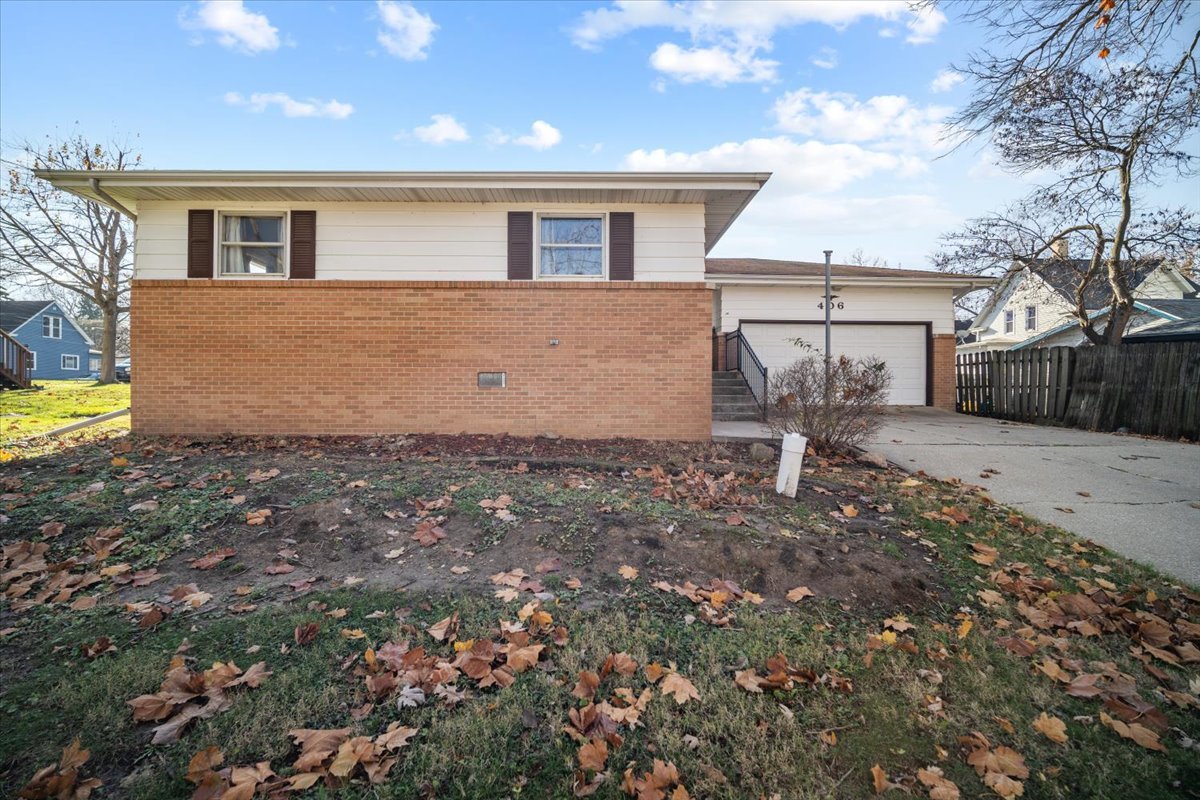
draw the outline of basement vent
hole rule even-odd
[[[506,385],[506,372],[481,372],[477,374],[479,388],[504,388]]]

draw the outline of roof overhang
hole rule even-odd
[[[91,171],[36,170],[35,174],[58,188],[109,206],[122,205],[136,214],[139,204],[152,201],[213,202],[358,202],[605,204],[703,204],[705,211],[705,252],[712,248],[770,177],[770,173],[602,172],[374,172],[250,171],[187,171],[165,170]]]
[[[993,286],[996,282],[995,278],[969,276],[954,276],[930,271],[928,277],[909,274],[893,276],[856,276],[852,277],[833,275],[830,280],[839,286],[859,286],[893,288],[931,288],[952,289],[957,297],[972,291]],[[706,283],[714,286],[727,285],[782,286],[824,286],[824,276],[783,276],[777,275],[707,274]]]

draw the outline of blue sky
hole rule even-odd
[[[825,247],[844,260],[855,248],[905,267],[923,267],[939,236],[971,216],[998,209],[1029,190],[1028,184],[998,173],[980,147],[943,156],[939,121],[966,100],[969,89],[946,71],[979,44],[980,33],[954,18],[954,3],[919,12],[891,0],[854,2],[599,3],[255,2],[0,2],[0,133],[5,143],[78,132],[97,140],[136,139],[148,168],[429,170],[434,169],[716,169],[772,171],[776,175],[713,254],[819,260]],[[1196,189],[1181,185],[1161,191],[1176,202]]]

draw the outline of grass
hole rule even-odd
[[[531,594],[506,604],[485,591],[400,591],[376,583],[297,596],[284,587],[254,589],[258,610],[234,616],[224,609],[234,598],[223,594],[195,613],[175,613],[153,630],[139,630],[117,601],[82,612],[46,603],[20,615],[0,600],[0,708],[0,795],[10,796],[78,734],[92,755],[83,772],[105,780],[105,797],[174,798],[192,794],[184,777],[190,757],[207,746],[219,746],[229,766],[265,761],[285,775],[298,755],[286,732],[296,728],[352,728],[356,735],[374,736],[396,720],[420,730],[384,784],[312,789],[312,797],[385,798],[570,797],[579,744],[564,733],[570,710],[584,705],[571,691],[580,670],[597,670],[610,652],[668,665],[693,682],[701,699],[680,705],[656,689],[638,727],[624,726],[595,798],[621,798],[621,774],[629,764],[640,774],[657,758],[675,763],[692,798],[809,798],[870,796],[873,765],[921,798],[928,793],[912,782],[916,769],[937,764],[967,797],[992,796],[966,761],[960,738],[977,731],[1021,754],[1029,768],[1024,798],[1185,798],[1200,782],[1200,761],[1185,741],[1200,739],[1200,717],[1163,702],[1159,687],[1194,695],[1200,682],[1196,667],[1153,662],[1166,678],[1148,674],[1125,635],[1075,636],[1062,630],[1031,659],[1017,657],[995,641],[1025,626],[1014,597],[998,607],[983,607],[977,596],[993,570],[1016,561],[1064,595],[1099,577],[1120,587],[1128,611],[1180,600],[1189,589],[1145,567],[999,506],[960,487],[841,467],[817,475],[824,486],[857,493],[870,486],[876,504],[893,503],[895,526],[924,541],[940,580],[938,600],[907,614],[915,653],[887,646],[868,657],[868,642],[898,610],[862,608],[849,599],[812,598],[797,605],[740,606],[730,629],[690,622],[691,602],[650,587],[651,577],[595,579],[578,591],[562,589],[562,575],[544,575],[544,585],[558,594],[544,606],[569,633],[566,644],[547,648],[541,663],[506,689],[480,689],[463,677],[472,697],[451,710],[433,703],[405,709],[383,700],[361,721],[350,714],[367,700],[360,668],[366,648],[406,640],[452,660],[453,646],[433,641],[424,631],[453,611],[460,615],[459,639],[498,638],[498,620],[512,621]],[[570,470],[524,474],[462,465],[449,458],[337,462],[336,453],[305,450],[301,466],[253,487],[240,476],[281,463],[278,454],[238,445],[212,449],[192,474],[230,473],[202,488],[180,485],[157,512],[131,517],[128,506],[155,493],[154,486],[125,486],[107,451],[98,448],[0,473],[36,482],[34,493],[4,510],[18,534],[0,532],[4,543],[33,537],[48,518],[87,531],[122,521],[130,543],[112,559],[152,567],[213,530],[233,526],[225,491],[270,491],[284,505],[348,497],[375,517],[458,484],[453,512],[478,523],[484,550],[498,537],[521,537],[521,527],[494,525],[477,501],[508,492],[520,517],[554,520],[555,538],[590,537],[597,507],[614,507],[654,525],[718,524],[726,510],[701,511],[650,496],[648,482],[592,475],[587,489],[565,488]],[[177,744],[151,746],[148,725],[134,723],[125,700],[157,689],[172,656],[179,651],[199,669],[218,661],[265,662],[274,673],[257,689],[238,692],[229,711],[193,724]],[[1031,666],[1046,653],[1084,665],[1106,663],[1134,678],[1139,694],[1166,714],[1174,731],[1163,735],[1165,754],[1142,749],[1098,723],[1099,701],[1072,697]],[[849,694],[824,685],[760,694],[747,693],[732,680],[738,670],[759,669],[778,652],[796,666],[852,681]],[[816,506],[770,501],[758,513],[794,536],[818,536],[805,528],[831,519]],[[140,442],[136,466],[154,474],[171,470],[170,449]],[[903,562],[904,548],[843,530],[836,539]],[[1066,721],[1069,741],[1056,745],[1030,727],[1042,711]],[[623,686],[637,693],[651,684],[641,669],[630,677],[608,676],[600,687],[604,697]],[[109,635],[119,650],[88,662],[77,647]],[[233,561],[208,574],[185,571],[160,587],[188,580],[208,587]],[[322,625],[315,642],[297,647],[294,628],[315,620]],[[976,541],[1002,553],[994,568],[972,561]],[[56,560],[74,551],[67,535],[49,541]],[[99,480],[105,489],[78,501],[64,498]],[[342,486],[361,477],[376,488],[349,495]],[[953,524],[941,513],[948,505],[970,518]],[[343,574],[334,562],[313,565],[328,576]],[[253,585],[260,572],[248,568],[237,580]],[[449,542],[432,551],[453,564]],[[342,629],[362,629],[365,639],[345,639]]]
[[[104,385],[87,380],[46,380],[34,382],[37,388],[26,390],[5,390],[0,393],[0,445],[40,434],[77,421],[128,407],[130,402],[130,386],[126,383]],[[125,417],[101,425],[107,430],[129,430],[129,418]]]

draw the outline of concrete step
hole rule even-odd
[[[735,401],[729,402],[720,402],[714,401],[712,408],[714,412],[723,411],[740,411],[747,410],[756,412],[761,407],[755,402],[751,400],[749,401],[739,402]]]
[[[751,394],[749,388],[742,384],[738,385],[713,385],[712,392],[714,396],[720,395],[725,396],[748,396]]]
[[[714,411],[712,417],[713,421],[760,421],[761,417],[759,413],[755,412],[718,412]]]

